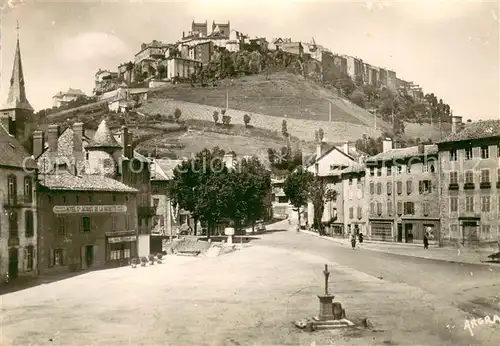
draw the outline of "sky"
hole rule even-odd
[[[254,37],[289,37],[294,40],[309,42],[313,39],[333,52],[360,57],[367,63],[396,71],[398,77],[419,84],[426,93],[433,93],[451,106],[453,113],[466,119],[498,119],[500,115],[500,47],[499,43],[500,5],[494,1],[433,0],[351,1],[286,1],[282,0],[226,1],[147,1],[131,0],[115,1],[0,0],[4,5],[1,28],[0,103],[5,103],[11,72],[17,32],[16,21],[20,23],[19,35],[28,99],[36,110],[51,106],[54,93],[71,87],[81,89],[88,94],[92,93],[95,73],[99,68],[115,70],[120,63],[132,60],[142,42],[149,42],[154,39],[174,44],[181,36],[183,31],[189,31],[192,21],[225,22],[230,20],[232,28]]]

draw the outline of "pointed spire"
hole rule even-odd
[[[12,73],[10,81],[7,103],[2,109],[22,109],[26,110],[33,111],[33,109],[26,97],[25,83],[22,66],[19,38],[19,23],[17,23],[17,42]]]
[[[103,120],[99,125],[97,130],[93,138],[90,142],[87,148],[121,148],[121,146],[116,140],[112,134],[105,120]]]

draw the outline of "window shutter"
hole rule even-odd
[[[387,182],[387,194],[390,195],[392,194],[392,184],[391,182]]]
[[[93,245],[93,263],[95,264],[97,261],[98,250],[98,246],[97,245]]]
[[[84,221],[83,217],[80,217],[79,220],[79,228],[80,232],[83,232],[83,219]]]
[[[359,207],[357,209],[357,215],[358,219],[361,219],[362,217],[362,209],[363,208]]]
[[[66,249],[62,249],[62,252],[61,265],[67,265],[67,251]]]
[[[403,210],[402,202],[398,201],[400,202],[397,202],[397,213],[398,215],[402,215],[402,208]]]
[[[424,183],[423,181],[419,181],[419,193],[422,194],[423,194],[424,190]]]
[[[413,181],[409,180],[406,182],[407,188],[407,194],[411,194],[412,192],[412,182]]]

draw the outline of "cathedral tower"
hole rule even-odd
[[[36,123],[34,115],[34,109],[26,98],[25,83],[22,66],[19,39],[19,34],[18,34],[12,74],[10,81],[8,95],[6,104],[0,108],[0,119],[2,124],[9,133],[14,136],[31,152],[32,140],[32,134],[36,127]],[[17,28],[19,31],[19,24]]]

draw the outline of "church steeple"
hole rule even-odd
[[[9,90],[6,104],[2,109],[22,109],[26,110],[33,111],[33,109],[26,97],[25,84],[22,65],[20,48],[19,37],[19,22],[16,29],[18,30],[17,37],[17,41],[12,74],[10,81]]]

